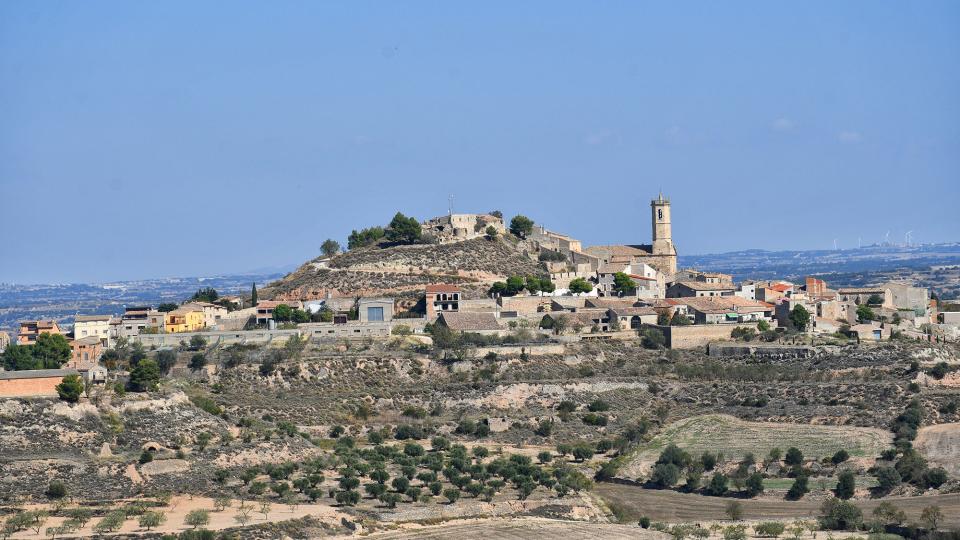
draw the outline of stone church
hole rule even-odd
[[[677,252],[672,240],[670,200],[664,198],[661,192],[657,199],[651,200],[652,234],[652,244],[624,245],[592,246],[583,250],[588,254],[600,259],[601,264],[616,263],[646,263],[666,276],[671,276],[677,272]]]

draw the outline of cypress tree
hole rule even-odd
[[[258,297],[257,290],[255,282],[254,282],[252,286],[251,303],[254,308],[258,305]]]

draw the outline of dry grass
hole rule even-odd
[[[925,427],[919,430],[914,446],[932,465],[941,466],[952,476],[960,475],[960,423],[951,423]]]
[[[544,538],[585,539],[601,538],[613,540],[628,539],[667,539],[668,535],[631,526],[597,523],[526,518],[519,519],[499,519],[460,521],[447,522],[436,526],[414,527],[370,535],[369,538],[386,540],[417,539],[452,539],[481,538],[492,540],[503,539],[523,540]]]
[[[646,474],[648,468],[657,458],[662,449],[672,443],[697,456],[705,452],[723,452],[725,459],[739,459],[749,452],[760,458],[767,455],[772,448],[779,448],[784,451],[791,446],[799,448],[807,459],[828,457],[842,448],[854,457],[874,457],[890,445],[891,434],[881,429],[845,426],[832,426],[801,424],[791,424],[743,421],[728,415],[711,414],[687,418],[669,425],[648,443],[640,447],[621,474],[626,477],[633,478]]]

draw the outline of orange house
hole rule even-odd
[[[39,335],[44,333],[57,334],[63,334],[55,320],[39,320],[37,321],[25,321],[20,323],[20,328],[18,334],[18,344],[27,345],[35,343]]]

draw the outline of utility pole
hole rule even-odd
[[[451,194],[448,198],[448,215],[452,217],[453,209],[454,196]]]

